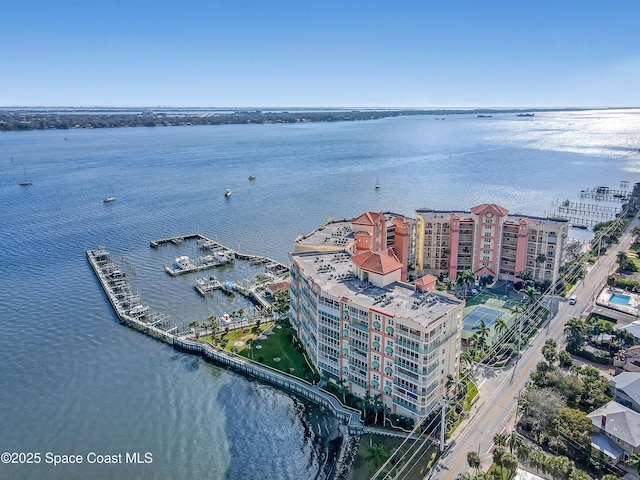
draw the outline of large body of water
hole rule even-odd
[[[500,113],[489,118],[458,114],[439,121],[431,117],[406,117],[364,122],[287,125],[240,125],[204,127],[14,132],[0,134],[0,308],[3,328],[0,337],[0,451],[66,454],[152,452],[152,464],[95,465],[52,466],[0,464],[0,478],[195,479],[322,478],[327,439],[332,436],[336,425],[328,415],[272,388],[231,373],[119,325],[86,260],[84,250],[105,244],[117,261],[126,256],[130,281],[149,305],[183,323],[240,308],[242,300],[217,296],[201,299],[191,287],[192,278],[169,278],[162,268],[181,252],[178,247],[149,248],[150,239],[200,232],[237,249],[286,261],[293,238],[322,224],[329,217],[348,218],[369,210],[388,210],[412,216],[415,208],[464,209],[483,202],[498,203],[513,212],[543,216],[557,199],[577,199],[578,190],[599,185],[618,187],[622,180],[640,181],[640,110],[538,113],[533,119]],[[34,185],[18,187],[24,169]],[[100,199],[113,193],[117,201],[103,205]],[[223,196],[226,187],[234,190],[231,199]]]

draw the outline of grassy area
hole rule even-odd
[[[366,460],[371,446],[377,444],[381,446],[389,457],[401,444],[403,440],[402,438],[393,437],[371,434],[366,434],[361,436],[360,444],[349,476],[349,480],[369,480],[376,473],[378,469],[384,462],[382,461],[375,465],[373,460]],[[408,480],[415,480],[424,478],[428,470],[428,467],[432,464],[436,454],[437,447],[432,447],[432,449],[423,456],[421,461],[417,462],[415,466],[409,472],[405,471],[407,475],[402,477]],[[407,445],[414,443],[408,441],[402,451],[406,450]],[[397,454],[395,458],[400,458]]]
[[[300,348],[293,344],[286,332],[286,326],[280,325],[273,322],[266,322],[257,330],[252,327],[247,327],[242,329],[232,330],[227,333],[221,331],[216,336],[216,347],[221,348],[228,352],[238,354],[276,369],[293,375],[299,378],[312,382],[314,376],[307,364]],[[200,336],[200,342],[212,342],[211,334]],[[267,337],[260,340],[260,336]]]

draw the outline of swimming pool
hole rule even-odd
[[[612,293],[609,299],[609,302],[612,303],[622,305],[628,305],[630,300],[630,296],[614,293]]]

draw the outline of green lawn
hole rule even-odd
[[[287,327],[273,322],[268,322],[261,325],[259,331],[255,332],[253,327],[229,331],[229,334],[222,331],[216,334],[217,348],[222,348],[229,353],[233,352],[245,357],[311,382],[313,381],[313,372],[309,369],[302,352],[286,335]],[[201,342],[211,342],[211,334],[199,337]],[[262,335],[266,336],[263,340],[258,339]],[[273,332],[273,334],[265,335],[267,331]],[[251,349],[247,344],[251,343]]]
[[[313,373],[307,365],[302,352],[287,336],[286,331],[286,327],[281,325],[274,325],[271,330],[273,334],[262,340],[258,339],[254,340],[251,349],[244,348],[239,354],[259,362],[261,357],[264,364],[306,380],[313,381]]]

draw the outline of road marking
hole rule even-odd
[[[467,455],[469,451],[465,451],[463,455],[462,454],[456,463],[455,463],[449,471],[449,473],[445,479],[445,480],[448,479],[454,474],[458,467],[461,462],[461,461],[466,460]]]

